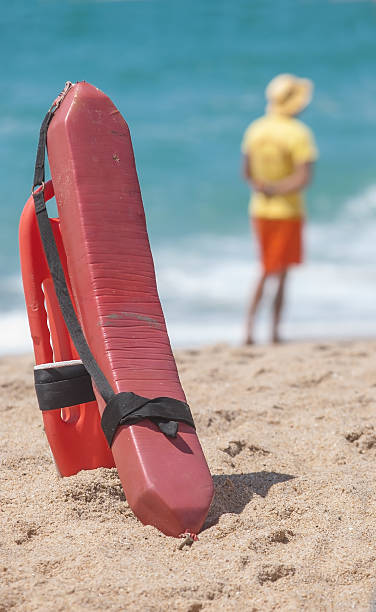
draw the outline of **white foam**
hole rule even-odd
[[[308,223],[306,230],[306,263],[291,272],[288,286],[287,307],[281,332],[288,338],[331,338],[376,337],[376,185],[372,185],[360,194],[348,199],[335,223]],[[154,249],[154,255],[159,291],[171,339],[173,346],[202,345],[224,341],[235,345],[243,339],[245,312],[251,287],[255,283],[259,268],[254,246],[246,230],[242,236],[229,236],[199,235],[184,238],[173,244]],[[0,315],[0,354],[23,352],[32,350],[25,309],[19,308]],[[270,300],[266,294],[257,325],[257,339],[267,340],[270,330]],[[21,305],[21,282],[19,277],[8,277],[2,281],[1,290]]]
[[[282,328],[283,333],[290,338],[343,338],[376,336],[376,186],[371,186],[345,203],[342,212],[335,223],[308,223],[306,229],[306,263],[290,272],[287,306]],[[166,247],[155,253],[159,289],[165,310],[172,341],[174,345],[201,344],[222,341],[233,343],[242,340],[246,305],[250,288],[255,282],[258,269],[255,253],[248,236],[226,237],[203,236],[181,241],[179,250]],[[270,304],[266,298],[258,321],[258,336],[262,341],[268,338],[270,324]]]
[[[345,203],[343,211],[343,219],[346,219],[357,222],[364,220],[369,220],[372,218],[376,221],[376,185],[370,185],[359,194],[348,199]]]
[[[0,354],[20,354],[30,352],[32,351],[32,343],[27,319],[26,310],[14,310],[16,311],[7,312],[0,314]]]

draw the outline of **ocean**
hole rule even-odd
[[[292,271],[282,334],[286,339],[310,339],[376,337],[376,3],[371,1],[277,0],[192,0],[86,0],[18,0],[3,7],[1,23],[2,93],[0,100],[0,169],[2,189],[0,208],[0,354],[17,353],[31,350],[20,276],[17,235],[20,212],[30,193],[39,127],[44,114],[66,81],[86,80],[103,90],[115,102],[130,126],[160,293],[172,343],[174,347],[226,342],[237,344],[243,340],[246,303],[258,270],[254,240],[250,234],[247,212],[249,194],[240,172],[240,141],[247,124],[264,112],[264,88],[272,77],[284,71],[311,78],[315,83],[314,101],[301,118],[314,130],[320,153],[313,184],[307,193],[306,264]],[[262,342],[267,340],[270,315],[266,298],[255,338]]]

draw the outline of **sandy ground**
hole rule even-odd
[[[0,610],[44,611],[55,610],[182,610],[188,612],[203,610],[265,611],[270,610],[376,610],[376,456],[375,401],[376,383],[376,342],[295,344],[273,347],[230,348],[222,345],[200,350],[188,350],[177,352],[178,366],[215,483],[215,499],[198,542],[179,551],[179,542],[139,523],[128,506],[115,470],[100,469],[65,479],[58,479],[49,451],[33,389],[31,356],[0,360],[1,499],[0,504]]]

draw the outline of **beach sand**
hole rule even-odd
[[[134,516],[125,500],[116,470],[100,469],[64,479],[58,478],[52,462],[34,392],[32,378],[32,356],[0,359],[1,465],[0,610],[44,611],[55,610],[180,610],[188,612],[203,610],[267,611],[272,610],[376,610],[376,460],[375,398],[376,386],[376,342],[357,341],[237,348],[221,345],[195,350],[180,350],[176,354],[179,371],[215,483],[215,498],[199,541],[180,550],[178,540],[164,536],[152,527],[144,527]]]

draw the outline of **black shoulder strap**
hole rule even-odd
[[[37,220],[43,246],[59,303],[64,319],[73,342],[84,365],[106,403],[106,407],[102,417],[102,427],[110,445],[120,421],[124,422],[124,418],[135,410],[128,410],[124,408],[124,393],[116,394],[96,361],[88,345],[71,300],[47,211],[44,195],[45,179],[45,153],[48,127],[56,111],[73,83],[67,82],[63,92],[59,95],[47,113],[41,126],[35,166],[34,181],[32,190]],[[193,420],[188,405],[175,399],[169,398],[169,407],[163,405],[160,400],[166,398],[156,398],[156,400],[146,400],[142,398],[142,407],[148,406],[144,417],[141,409],[137,411],[139,419],[148,418],[158,420],[166,418],[170,422],[171,412],[171,401],[176,405],[176,414],[175,421],[184,421],[194,427]],[[157,424],[166,435],[176,435],[177,428],[163,427],[163,421]],[[113,431],[116,418],[115,413],[121,414]],[[111,434],[106,428],[106,423],[110,423]],[[119,401],[122,407],[120,411],[116,409]],[[154,412],[150,407],[155,402]],[[184,414],[182,419],[182,405]],[[129,393],[129,397],[135,394]]]
[[[62,93],[47,113],[41,125],[35,168],[33,190],[32,190],[39,229],[48,264],[54,284],[56,293],[66,325],[81,359],[105,401],[108,402],[115,393],[94,358],[85,338],[72,303],[65,279],[64,273],[53,234],[45,203],[44,192],[45,170],[45,152],[48,127],[57,109],[72,85],[71,83],[67,83]],[[40,189],[35,188],[40,185]]]

